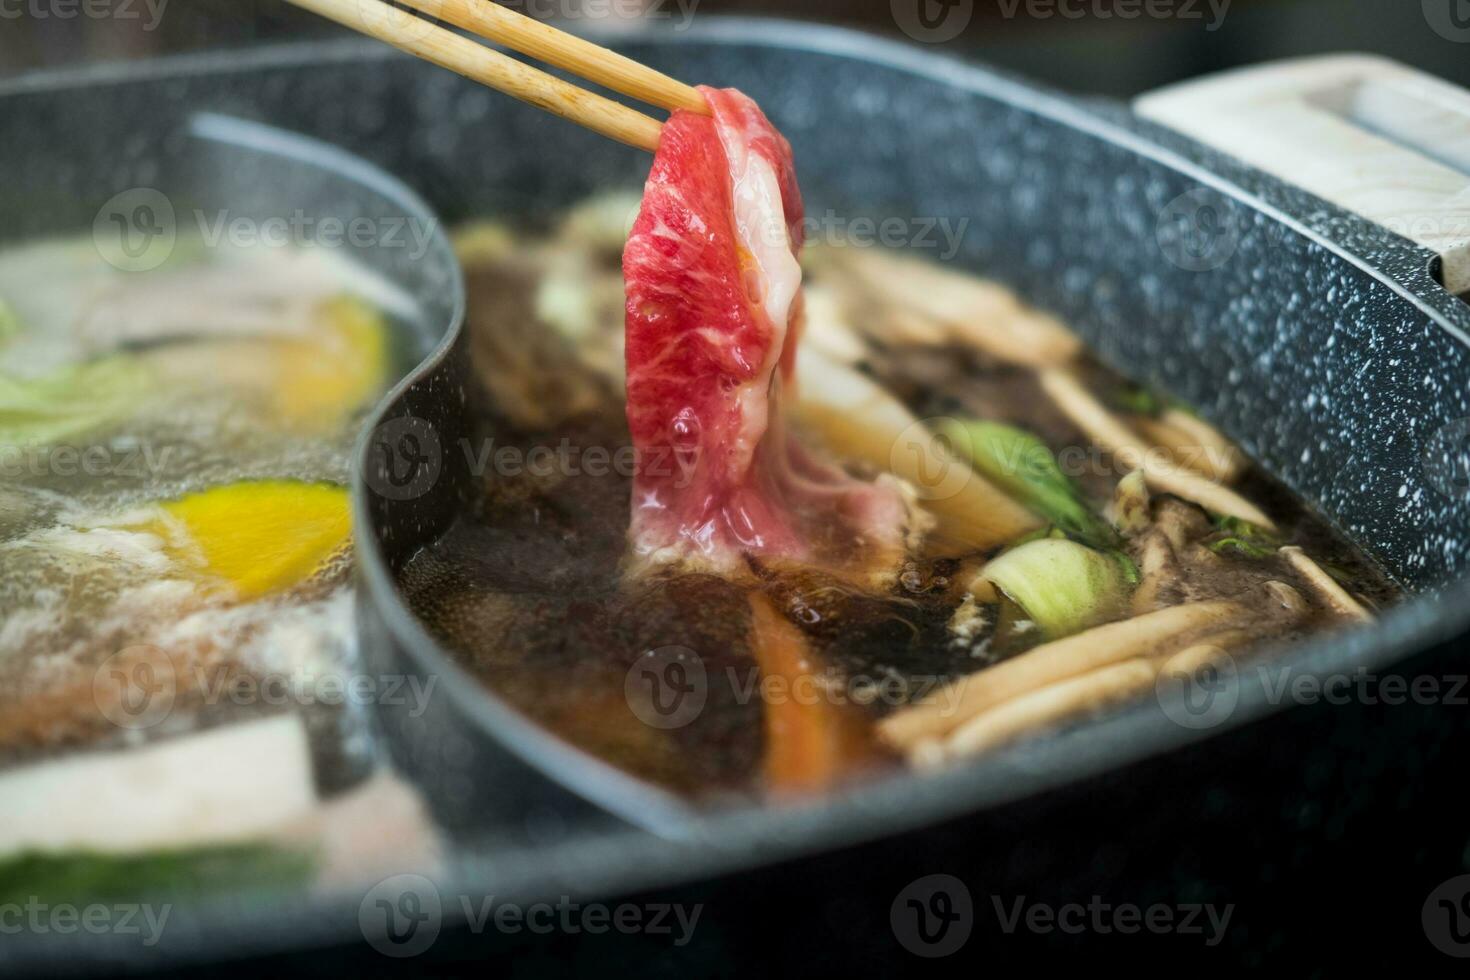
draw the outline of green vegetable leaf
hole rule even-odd
[[[1024,610],[1050,640],[1073,634],[1117,616],[1122,612],[1130,587],[1125,569],[1115,558],[1066,539],[1042,538],[1009,550],[986,564],[981,574]]]
[[[950,422],[941,427],[940,433],[985,476],[1010,495],[1069,535],[1085,543],[1099,547],[1113,547],[1118,539],[1116,531],[1094,513],[1083,501],[1074,483],[1062,472],[1048,447],[1029,432],[999,423],[974,420],[962,422]]]
[[[279,888],[303,885],[309,881],[314,862],[308,853],[260,844],[245,844],[129,854],[115,854],[84,851],[57,853],[26,853],[0,861],[0,903],[30,901],[34,898],[53,903],[130,900],[160,894],[198,894],[248,888]]]
[[[50,444],[79,437],[129,416],[149,397],[155,387],[152,372],[134,357],[117,355],[92,362],[65,366],[37,378],[0,377],[0,444],[9,447],[27,447]]]

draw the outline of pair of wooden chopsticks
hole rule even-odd
[[[290,0],[293,4],[621,142],[652,152],[657,148],[662,122],[613,100],[578,87],[381,0]],[[707,104],[698,90],[626,57],[485,0],[400,0],[404,5],[620,93],[668,110],[686,109],[708,114]]]

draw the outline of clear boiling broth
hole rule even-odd
[[[353,655],[347,493],[349,457],[363,414],[418,352],[407,349],[409,303],[387,285],[323,249],[232,249],[179,242],[169,263],[144,275],[109,266],[88,239],[34,243],[0,253],[0,492],[0,766],[74,746],[129,742],[298,707],[310,714],[318,751],[340,757],[344,733],[339,711],[314,711],[301,680],[349,672]],[[166,715],[132,724],[116,699],[137,668],[167,687],[172,699]],[[270,699],[257,684],[264,677],[283,683]]]

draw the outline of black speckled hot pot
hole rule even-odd
[[[365,669],[439,677],[431,710],[418,718],[383,710],[384,738],[401,770],[422,785],[456,846],[440,892],[508,895],[610,894],[689,881],[756,881],[803,896],[814,873],[836,893],[868,879],[900,888],[908,876],[946,870],[994,893],[1164,895],[1184,882],[1289,865],[1300,846],[1327,847],[1365,813],[1432,805],[1466,726],[1445,706],[1285,705],[1269,692],[1276,673],[1443,672],[1456,666],[1452,643],[1470,622],[1470,503],[1460,419],[1470,416],[1470,307],[1437,285],[1430,254],[1365,221],[1107,104],[1078,101],[922,50],[828,29],[707,19],[685,34],[620,36],[619,49],[677,77],[740,87],[756,98],[794,143],[809,214],[940,217],[967,224],[956,264],[999,279],[1077,328],[1112,365],[1194,404],[1418,595],[1370,627],[1283,651],[1272,672],[1235,677],[1228,721],[1205,729],[1178,724],[1153,701],[1097,723],[934,775],[899,776],[806,806],[697,813],[552,739],[466,678],[432,641],[396,596],[392,570],[445,526],[469,486],[464,458],[446,451],[438,474],[414,494],[384,493],[383,426],[412,415],[448,447],[464,429],[463,408],[471,386],[457,320],[420,369],[395,390],[364,431],[355,494]],[[12,86],[4,96],[0,138],[59,139],[94,147],[126,147],[132,119],[204,108],[255,119],[325,139],[375,162],[421,193],[447,224],[487,214],[547,212],[603,187],[638,187],[649,159],[434,68],[356,41],[177,61]],[[335,901],[184,911],[209,938],[186,955],[355,936],[358,894]],[[1197,272],[1180,259],[1163,218],[1172,201],[1203,194],[1233,230],[1230,255]],[[860,867],[821,854],[873,839],[889,842]],[[887,905],[850,913],[886,929]],[[1296,819],[1303,800],[1315,808],[1303,842]],[[1264,912],[1252,941],[1271,932]],[[1144,859],[1161,848],[1178,861]]]

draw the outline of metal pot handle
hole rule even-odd
[[[1137,97],[1133,107],[1139,115],[1179,131],[1366,218],[1440,255],[1440,281],[1452,294],[1470,293],[1470,91],[1381,57],[1346,54],[1269,63],[1169,86]]]

